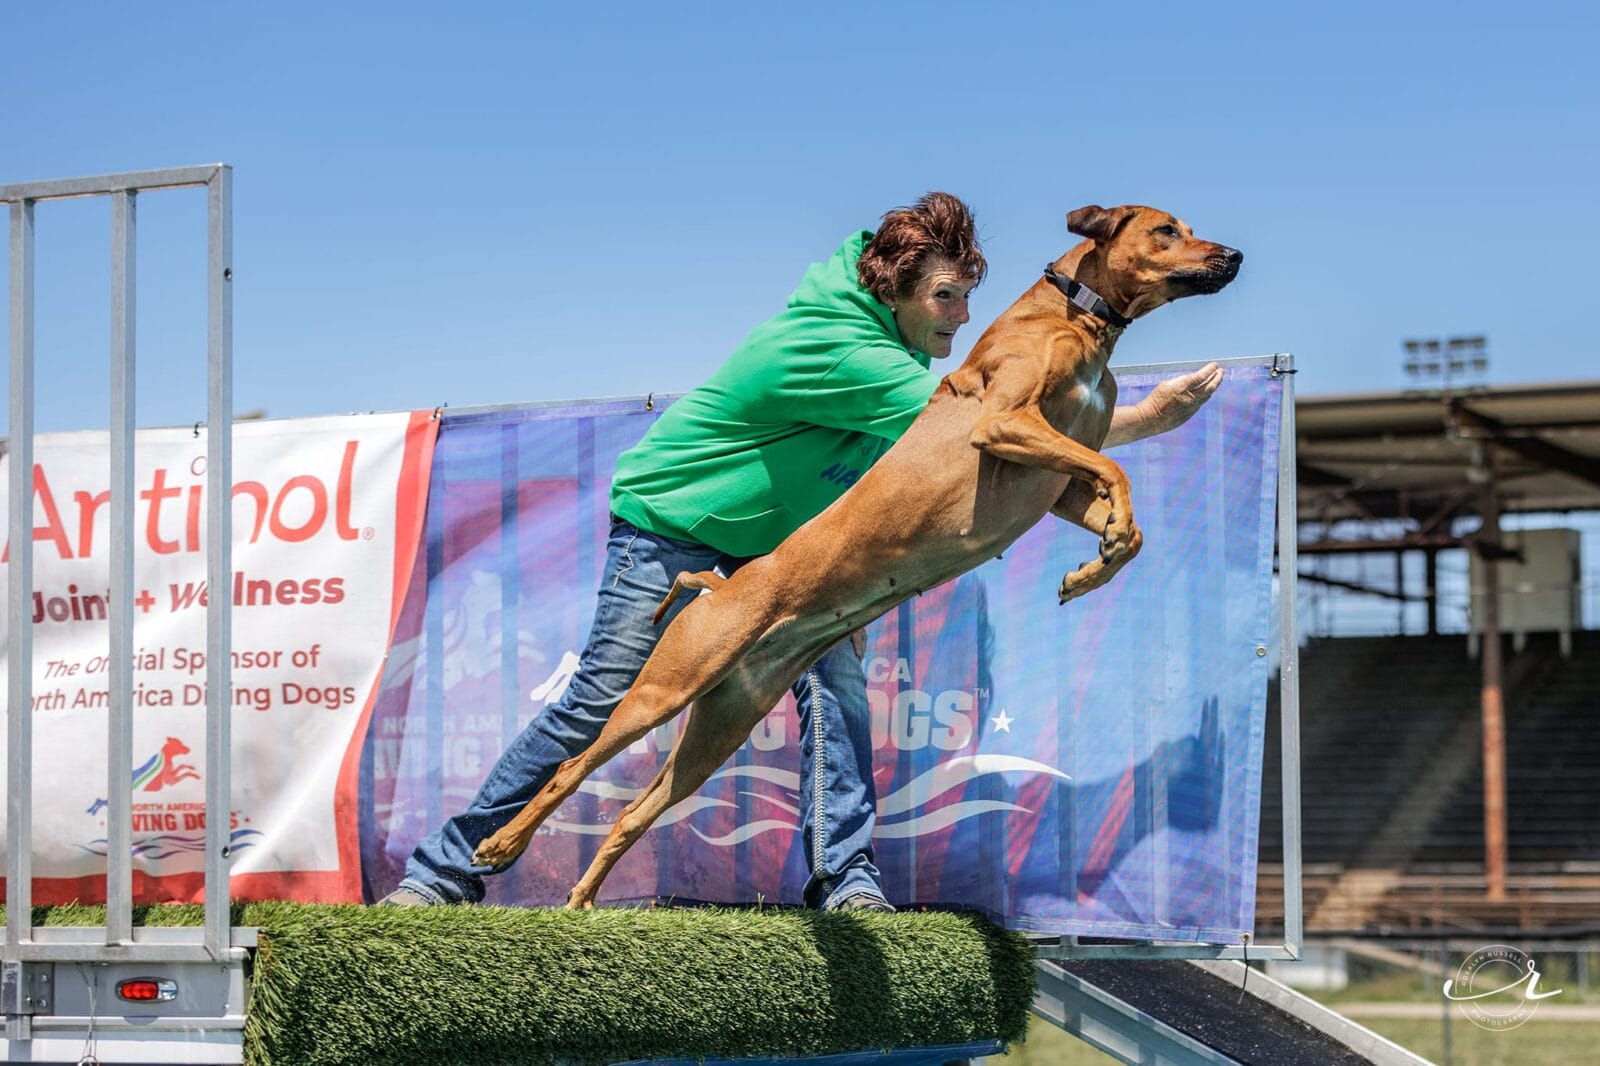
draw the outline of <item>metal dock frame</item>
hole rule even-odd
[[[0,186],[10,217],[10,427],[8,645],[6,927],[0,945],[0,1003],[9,1057],[76,1059],[86,1052],[86,1034],[94,1037],[104,1061],[242,1062],[246,956],[256,931],[231,927],[229,890],[231,641],[232,326],[232,167],[215,164]],[[110,556],[106,924],[102,927],[33,927],[32,920],[32,536],[17,534],[33,530],[35,208],[39,202],[93,196],[111,197]],[[132,923],[132,697],[134,506],[136,204],[142,192],[204,186],[207,198],[207,582],[212,594],[206,608],[205,896],[203,928],[135,928]],[[154,968],[182,975],[178,1000],[161,1006],[117,1003],[114,982]]]
[[[1278,590],[1277,595],[1281,729],[1282,862],[1284,874],[1284,935],[1282,944],[1261,944],[1244,935],[1238,943],[1105,943],[1093,938],[1063,937],[1058,940],[1040,939],[1035,948],[1039,960],[1089,959],[1254,960],[1299,960],[1304,942],[1299,707],[1298,633],[1295,616],[1297,597],[1297,552],[1296,441],[1292,353],[1270,355],[1216,360],[1222,367],[1269,366],[1271,375],[1284,381],[1281,395],[1277,489]],[[1192,369],[1201,362],[1117,368],[1121,374]]]
[[[1100,943],[1069,936],[1054,942],[1042,941],[1036,947],[1038,989],[1033,1013],[1125,1063],[1229,1063],[1238,1061],[1155,1011],[1146,1011],[1071,969],[1072,960],[1168,961],[1176,968],[1161,978],[1186,986],[1204,978],[1203,970],[1253,988],[1252,1005],[1265,1015],[1275,1008],[1379,1063],[1411,1063],[1423,1061],[1256,971],[1243,980],[1247,959],[1299,959],[1304,941],[1301,842],[1298,636],[1295,617],[1297,557],[1296,441],[1292,354],[1220,360],[1223,366],[1270,365],[1271,376],[1282,379],[1277,490],[1279,671],[1281,708],[1282,859],[1284,874],[1284,936],[1282,944],[1253,944],[1247,935],[1235,944],[1175,943]],[[1122,374],[1157,369],[1129,367]]]

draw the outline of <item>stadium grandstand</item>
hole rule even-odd
[[[1306,929],[1311,937],[1498,935],[1591,940],[1600,932],[1600,474],[1600,381],[1477,389],[1304,398],[1297,401],[1302,809]],[[1282,925],[1282,890],[1278,698],[1269,697],[1257,928]]]

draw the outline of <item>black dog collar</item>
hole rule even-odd
[[[1133,321],[1114,312],[1105,301],[1089,287],[1073,279],[1064,277],[1055,271],[1052,264],[1044,267],[1044,276],[1066,295],[1070,303],[1081,310],[1098,317],[1117,327],[1127,327]]]

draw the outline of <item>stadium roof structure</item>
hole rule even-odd
[[[1299,398],[1296,403],[1299,520],[1323,527],[1323,540],[1302,538],[1301,551],[1383,551],[1464,546],[1468,542],[1452,534],[1452,521],[1496,505],[1501,513],[1600,511],[1600,381],[1509,386],[1452,392],[1419,391]],[[1367,537],[1331,539],[1327,534],[1334,522],[1370,523]]]

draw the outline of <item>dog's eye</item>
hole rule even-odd
[[[1166,224],[1156,228],[1153,232],[1174,238],[1179,238],[1180,234],[1176,227],[1170,224]]]

